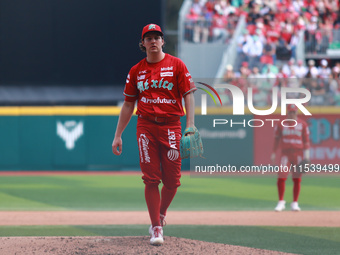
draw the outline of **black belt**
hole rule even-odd
[[[180,118],[179,116],[167,117],[150,116],[148,116],[150,115],[138,115],[139,118],[146,119],[153,122],[158,123],[165,123],[163,124],[167,123],[176,122],[180,120]]]

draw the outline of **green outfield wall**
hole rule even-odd
[[[136,139],[136,128],[137,116],[132,118],[123,135],[123,152],[121,156],[114,156],[111,150],[111,146],[120,111],[120,107],[84,107],[0,107],[0,170],[106,170],[115,170],[119,171],[139,169],[139,158]],[[251,128],[240,125],[231,128],[227,125],[220,125],[216,128],[212,128],[212,119],[217,118],[240,122],[258,118],[248,113],[245,117],[233,116],[230,108],[220,108],[216,109],[208,109],[208,116],[201,115],[198,108],[196,114],[196,126],[200,129],[207,158],[200,158],[201,162],[208,158],[213,159],[215,156],[237,166],[245,164],[249,165],[267,160],[271,146],[265,142],[272,137],[272,130],[260,133]],[[325,155],[330,155],[321,162],[338,162],[340,158],[340,148],[338,144],[340,137],[339,129],[340,113],[339,108],[315,108],[311,110],[313,115],[311,125],[318,121],[322,124],[328,120],[332,129],[329,136],[327,136],[311,126],[311,138],[321,136],[326,138],[320,143],[315,145],[315,157],[320,160],[321,155],[317,155],[322,150]],[[220,149],[216,155],[209,155],[209,148],[216,148],[217,145]],[[182,169],[189,170],[190,160],[183,160]],[[185,125],[185,116],[182,120],[182,129]]]
[[[115,126],[118,120],[117,109],[113,108],[63,107],[4,107],[0,109],[0,135],[1,139],[0,150],[0,170],[82,170],[91,169],[95,170],[120,169],[135,167],[138,165],[138,152],[136,149],[136,137],[134,127],[136,123],[136,118],[133,118],[124,135],[124,145],[125,153],[120,157],[115,157],[111,151],[111,145],[114,133]]]
[[[116,170],[120,171],[129,170],[139,170],[139,157],[136,139],[136,129],[137,117],[133,116],[123,135],[123,154],[120,156],[116,156],[112,153],[111,146],[118,119],[120,108],[116,107],[0,107],[0,170]],[[183,164],[184,168],[187,163],[184,160]]]

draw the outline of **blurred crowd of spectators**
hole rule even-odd
[[[333,28],[338,26],[337,20],[339,20],[339,2],[336,0],[255,0],[248,3],[248,12],[245,13],[247,22],[247,27],[238,41],[238,51],[241,56],[240,61],[235,65],[240,68],[240,63],[248,61],[251,69],[256,65],[261,69],[263,65],[272,64],[276,64],[276,60],[280,60],[287,61],[292,58],[296,59],[296,49],[302,35],[305,37],[305,48],[307,52],[318,53],[325,53],[329,45],[329,42],[333,40]]]
[[[247,18],[247,27],[238,40],[238,60],[235,64],[236,70],[236,77],[242,78],[241,86],[245,91],[250,85],[254,90],[254,102],[258,105],[271,105],[272,87],[304,87],[312,92],[311,105],[340,105],[340,62],[334,63],[323,59],[317,62],[311,59],[305,63],[301,60],[296,61],[296,48],[302,34],[304,36],[306,51],[316,53],[324,53],[333,39],[333,28],[340,26],[339,17],[339,2],[334,0],[302,0],[286,1],[255,0],[250,8]],[[301,95],[289,95],[294,98]]]
[[[185,25],[185,32],[184,39],[189,42],[198,43],[216,42],[227,43],[232,36],[237,24],[240,14],[240,8],[243,4],[243,0],[193,0],[190,10],[186,17]]]
[[[227,65],[223,79],[223,83],[232,84],[239,87],[246,96],[248,88],[252,88],[254,105],[259,106],[264,106],[271,105],[272,99],[272,88],[276,87],[280,88],[284,87],[295,88],[306,88],[311,92],[312,96],[309,105],[340,105],[340,62],[335,62],[330,68],[330,63],[325,58],[318,62],[312,59],[307,61],[307,66],[301,61],[296,61],[292,58],[288,63],[279,68],[274,65],[268,65],[264,67],[264,72],[261,72],[257,66],[250,68],[248,62],[243,62],[239,71],[235,72],[232,65]],[[230,91],[226,90],[221,93],[224,97],[224,101],[227,104],[232,102]],[[290,94],[289,97],[294,98],[298,98],[303,95]]]
[[[185,40],[195,43],[204,43],[215,42],[228,43],[232,37],[240,16],[244,16],[246,20],[246,26],[241,36],[237,40],[237,59],[235,63],[226,67],[225,74],[223,78],[224,82],[233,83],[242,89],[245,94],[250,86],[253,90],[253,100],[255,105],[262,106],[271,105],[272,87],[303,87],[309,89],[312,94],[311,105],[340,105],[340,62],[332,61],[324,59],[316,61],[312,59],[305,61],[297,60],[296,49],[299,42],[304,35],[306,52],[321,54],[325,53],[332,41],[340,41],[340,13],[338,0],[193,0],[190,10],[186,18],[185,29]],[[225,100],[231,102],[232,98],[228,91],[224,92]],[[296,98],[301,95],[289,95]]]
[[[276,58],[288,61],[291,57],[296,58],[296,47],[300,36],[299,31],[305,31],[306,51],[314,53],[324,53],[334,38],[333,29],[339,29],[340,25],[339,4],[339,0],[193,0],[190,10],[186,17],[184,40],[196,43],[218,42],[227,43],[233,34],[240,16],[245,16],[247,25],[243,35],[239,41],[239,51],[244,53],[247,57],[260,59],[265,54],[263,61],[271,61],[275,63]],[[340,41],[340,33],[335,33],[335,37]]]

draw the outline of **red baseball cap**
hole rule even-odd
[[[141,38],[143,39],[146,33],[151,32],[159,32],[163,37],[163,33],[160,27],[161,26],[159,26],[155,24],[149,24],[145,26],[142,31],[142,36]]]
[[[294,112],[298,111],[298,109],[296,105],[295,104],[291,104],[287,106],[287,111],[289,112],[294,111]]]

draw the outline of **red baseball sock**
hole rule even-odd
[[[145,198],[149,213],[151,221],[153,227],[156,226],[160,226],[160,196],[158,186],[158,184],[146,184],[145,187]]]
[[[287,178],[278,178],[277,183],[278,192],[279,200],[284,200],[285,186],[285,182]]]
[[[299,197],[301,186],[301,178],[293,178],[294,185],[293,186],[293,201],[296,202],[297,202]]]
[[[166,212],[172,201],[177,191],[177,188],[171,189],[166,188],[163,184],[163,186],[161,192],[161,201],[160,212],[162,215],[166,215]]]

